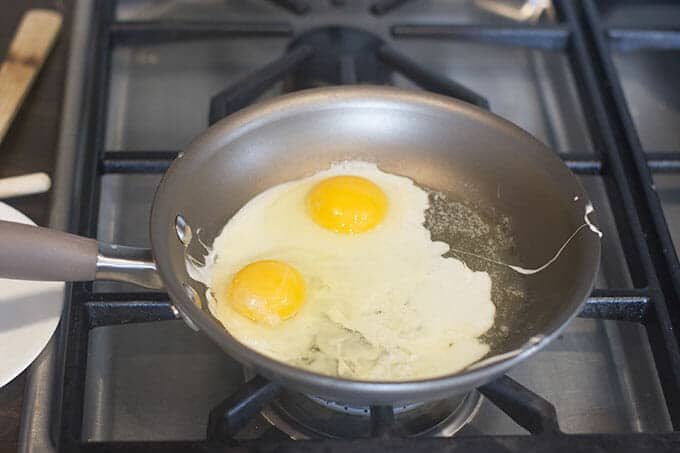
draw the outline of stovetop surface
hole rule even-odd
[[[491,111],[523,127],[568,160],[600,162],[607,153],[622,152],[600,136],[593,100],[585,95],[589,70],[578,57],[578,39],[602,29],[667,29],[680,23],[680,6],[669,3],[644,5],[633,2],[578,2],[578,17],[572,7],[558,1],[557,19],[544,15],[536,24],[520,23],[485,10],[475,1],[415,0],[378,17],[368,11],[372,2],[347,0],[341,7],[326,1],[313,2],[309,12],[299,16],[269,1],[176,1],[148,2],[120,0],[115,10],[116,22],[161,24],[233,22],[278,24],[289,32],[264,36],[218,37],[196,40],[165,40],[157,42],[123,38],[111,45],[110,69],[100,88],[107,92],[99,124],[99,153],[113,161],[119,152],[127,159],[180,150],[207,126],[210,97],[284,53],[292,35],[324,25],[346,25],[371,31],[419,64],[464,85],[489,99]],[[201,334],[193,331],[180,320],[95,327],[88,331],[80,439],[87,441],[204,440],[209,410],[244,383],[244,369]],[[553,343],[513,369],[509,375],[553,404],[563,433],[673,432],[672,419],[645,323],[577,317]],[[680,239],[680,178],[669,170],[680,147],[680,95],[675,81],[680,79],[680,46],[646,44],[608,32],[611,65],[603,64],[622,89],[623,107],[603,95],[607,114],[627,110],[639,140],[639,150],[650,156],[656,187],[672,238]],[[136,171],[106,171],[94,181],[100,197],[92,197],[97,226],[75,226],[95,234],[100,240],[136,246],[149,246],[147,224],[153,193],[162,175],[156,170],[143,175]],[[637,269],[631,268],[631,232],[622,225],[620,182],[610,171],[606,163],[578,173],[595,206],[604,235],[602,261],[595,290],[634,291],[645,288]],[[564,46],[542,45],[540,39],[526,45],[465,39],[406,37],[397,31],[413,24],[536,28],[565,30],[582,37],[569,39]],[[523,435],[529,433],[486,399],[475,418],[458,436]],[[245,438],[282,438],[262,417],[255,418],[241,436]],[[130,285],[97,282],[92,289],[95,294],[144,294]],[[396,76],[393,83],[399,87],[421,89],[404,77]],[[281,82],[268,89],[261,99],[282,93]],[[584,32],[573,24],[577,19],[596,31]],[[595,54],[596,44],[587,44]]]
[[[93,440],[200,439],[205,436],[206,415],[215,403],[243,383],[243,369],[208,339],[190,329],[181,320],[156,323],[100,327],[92,330],[90,336],[83,436]],[[514,368],[510,375],[556,405],[561,428],[566,432],[595,433],[599,432],[664,431],[671,429],[644,329],[637,324],[614,321],[576,318],[558,338],[543,351]],[[98,239],[102,240],[148,247],[147,229],[142,226],[148,217],[154,190],[160,179],[159,175],[117,175],[104,175],[99,213]],[[597,210],[605,238],[603,260],[596,288],[631,287],[602,182],[597,176],[581,177]],[[492,404],[486,403],[471,425],[478,431],[490,434],[510,434],[527,433]],[[98,283],[97,288],[102,291],[129,290],[124,284]]]

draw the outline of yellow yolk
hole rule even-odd
[[[284,262],[271,260],[264,260],[251,263],[244,267],[235,274],[228,288],[227,300],[238,313],[254,321],[274,325],[280,321],[293,317],[304,303],[305,293],[305,283],[301,275],[295,268]]]
[[[355,176],[343,175],[324,179],[313,187],[307,196],[307,205],[310,216],[318,225],[338,233],[351,234],[361,233],[371,229],[380,223],[385,216],[388,203],[386,195],[380,187],[366,178]]]

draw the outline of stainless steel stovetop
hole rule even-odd
[[[390,27],[395,24],[436,24],[559,27],[559,22],[545,13],[536,24],[520,23],[479,6],[486,2],[421,0],[409,2],[380,17],[368,13],[369,1],[313,2],[309,13],[300,16],[270,2],[252,0],[144,1],[120,0],[115,10],[116,20],[130,22],[179,21],[288,22],[296,33],[329,24],[344,24],[372,31],[417,62],[464,85],[489,99],[491,111],[516,123],[565,156],[598,159],[602,152],[600,139],[593,137],[573,60],[565,50],[446,39],[395,38]],[[204,440],[208,411],[243,383],[245,370],[203,336],[179,321],[159,322],[96,327],[89,332],[84,388],[81,439],[87,441]],[[100,89],[109,91],[101,143],[107,154],[179,150],[206,127],[210,97],[257,68],[283,55],[291,36],[271,36],[142,43],[135,40],[117,42],[111,54],[109,74]],[[512,370],[510,376],[554,404],[562,432],[569,433],[667,432],[673,429],[645,327],[637,323],[608,320],[577,318],[551,345]],[[680,150],[680,99],[675,81],[680,77],[679,51],[648,52],[623,50],[613,53],[613,61],[644,151],[654,153]],[[96,233],[99,240],[148,247],[147,221],[154,191],[162,175],[107,172],[101,176]],[[635,288],[620,235],[609,194],[605,173],[579,176],[595,204],[604,234],[603,256],[596,289]],[[24,419],[23,451],[39,451],[50,443],[45,430],[53,419],[49,412],[55,345],[51,345],[34,368],[29,391],[35,414]],[[624,2],[609,2],[598,10],[607,26],[663,26],[680,16],[680,8],[669,6],[627,6]],[[457,435],[528,433],[494,405],[483,399],[469,425]],[[680,235],[680,177],[674,174],[654,176],[672,236]],[[74,40],[85,40],[97,35],[88,22],[97,11],[90,2],[80,1]],[[74,41],[70,84],[81,75],[85,81],[83,43]],[[261,415],[244,432],[243,437],[258,437],[270,426]],[[120,284],[97,283],[93,291],[107,293],[140,291]],[[70,227],[63,215],[54,214],[52,225]],[[57,208],[78,209],[79,202],[58,201]],[[74,137],[62,137],[62,149],[77,146]],[[396,86],[415,88],[405,77],[395,77]],[[70,108],[74,109],[77,86],[70,86]],[[263,96],[275,96],[282,91],[278,83]],[[69,185],[64,180],[55,190],[68,193]],[[61,158],[62,177],[68,174],[66,158]]]

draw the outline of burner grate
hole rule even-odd
[[[593,0],[555,1],[560,25],[539,27],[396,24],[390,28],[395,39],[428,39],[485,42],[564,52],[571,62],[597,153],[591,154],[562,154],[563,161],[577,174],[604,176],[635,287],[593,291],[581,316],[641,323],[647,331],[674,429],[680,429],[680,351],[677,337],[680,333],[680,266],[651,177],[653,172],[680,172],[680,152],[645,155],[632,123],[610,54],[613,46],[620,48],[680,48],[677,30],[637,30],[605,27]],[[177,319],[171,303],[163,293],[95,293],[90,283],[67,285],[67,303],[59,340],[58,395],[52,420],[53,438],[60,451],[193,452],[224,451],[230,447],[263,451],[297,451],[301,447],[293,441],[231,441],[247,419],[277,394],[278,386],[256,377],[212,412],[208,439],[194,442],[84,442],[81,437],[88,334],[94,327]],[[115,2],[95,1],[94,37],[89,44],[91,74],[84,89],[82,124],[77,150],[77,177],[73,185],[70,230],[84,235],[95,236],[101,175],[115,173],[162,173],[176,155],[178,150],[122,151],[107,149],[104,144],[105,115],[107,104],[107,94],[112,48],[119,44],[228,37],[291,36],[294,28],[287,23],[121,22],[114,21]],[[307,451],[428,451],[434,449],[489,452],[526,451],[584,452],[596,450],[668,452],[680,448],[680,433],[568,435],[560,432],[553,405],[512,379],[504,377],[479,389],[483,394],[534,436],[478,436],[443,439],[403,439],[391,437],[392,408],[371,407],[374,439],[308,441],[304,444]],[[250,103],[267,86],[309,57],[309,51],[301,47],[269,66],[270,79],[244,82],[219,95],[226,113]],[[424,75],[390,50],[382,50],[381,57],[417,80]],[[398,6],[402,1],[376,1],[373,13]],[[305,2],[279,2],[283,7],[305,6]]]
[[[269,87],[287,77],[293,77],[293,90],[308,89],[321,84],[332,85],[365,83],[384,84],[390,82],[390,72],[398,72],[427,90],[459,99],[486,109],[490,106],[487,99],[455,81],[430,71],[384,43],[381,39],[365,31],[349,27],[328,26],[306,32],[296,38],[290,45],[290,51],[278,59],[247,75],[243,79],[214,96],[210,102],[209,124],[213,124],[217,121],[241,109],[254,101]]]

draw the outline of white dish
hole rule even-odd
[[[45,347],[58,325],[63,305],[64,282],[44,282],[0,279],[0,387],[10,382],[30,365]],[[0,202],[0,219],[28,224],[35,224],[28,217],[5,203]]]

